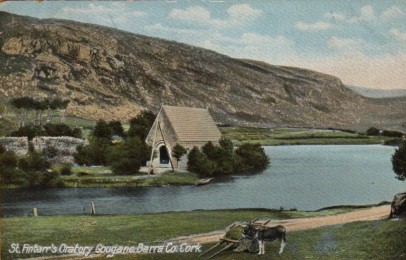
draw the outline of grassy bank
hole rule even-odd
[[[138,186],[142,187],[149,186],[181,185],[189,185],[194,184],[194,181],[198,178],[197,174],[191,173],[170,172],[148,178],[144,176],[134,175],[113,175],[108,167],[73,167],[72,170],[73,174],[69,176],[61,176],[64,182],[66,187],[111,187],[134,186]]]
[[[246,221],[259,217],[275,219],[285,219],[335,214],[352,210],[345,208],[316,212],[285,211],[269,210],[228,210],[206,211],[177,212],[154,214],[144,214],[113,216],[60,216],[29,218],[25,217],[6,218],[2,219],[2,259],[11,259],[16,256],[10,255],[7,251],[10,247],[11,243],[47,245],[65,243],[71,245],[77,244],[94,246],[100,243],[107,245],[136,245],[140,243],[152,245],[158,245],[173,237],[202,233],[221,229],[235,221]],[[288,244],[281,258],[288,259],[303,259],[307,258],[316,259],[399,259],[406,254],[405,242],[406,244],[406,221],[376,221],[372,222],[362,222],[297,232],[287,232]],[[222,254],[221,259],[246,259],[254,257],[247,253],[235,253],[230,252]],[[197,254],[169,254],[160,256],[166,259],[195,259]],[[275,257],[279,248],[279,242],[274,242],[267,247],[267,256]],[[156,259],[157,255],[141,255],[141,259]],[[114,257],[116,259],[133,259],[134,255]],[[26,257],[35,255],[18,255]],[[208,248],[209,244],[203,247]]]
[[[253,142],[260,143],[263,145],[291,145],[314,144],[382,144],[386,141],[393,139],[388,137],[378,136],[369,136],[362,134],[349,131],[316,129],[294,128],[245,128],[224,127],[219,128],[224,136],[232,140],[236,145],[246,142]]]

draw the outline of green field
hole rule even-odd
[[[159,245],[171,238],[181,236],[208,232],[221,229],[236,221],[248,221],[258,217],[276,219],[285,219],[337,214],[341,212],[347,212],[352,209],[342,208],[317,212],[284,211],[270,210],[227,210],[178,212],[154,214],[142,214],[111,216],[92,216],[86,215],[80,216],[24,217],[2,218],[2,259],[13,259],[16,255],[10,255],[7,251],[10,247],[11,243],[47,245],[65,243],[69,245],[77,244],[94,246],[100,243],[107,245],[137,245],[141,243],[152,245]],[[406,221],[397,221],[381,220],[383,221],[360,222],[295,232],[287,232],[287,239],[288,243],[281,258],[286,259],[402,259],[406,256]],[[246,253],[223,252],[220,259],[250,259],[257,256]],[[196,259],[197,254],[165,254],[158,257],[165,259]],[[274,242],[267,246],[267,257],[276,258],[279,247],[279,242]],[[157,255],[137,255],[142,259],[156,259]],[[133,259],[134,255],[116,256],[114,259]],[[38,255],[33,254],[29,255],[18,255],[26,257]],[[204,245],[203,249],[207,249],[210,245]]]
[[[265,145],[291,145],[314,144],[382,144],[386,141],[393,139],[388,137],[378,136],[368,136],[363,134],[350,131],[314,129],[298,128],[246,128],[224,127],[219,128],[224,136],[232,140],[234,144],[238,145],[245,142],[258,143]]]

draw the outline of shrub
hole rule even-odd
[[[182,156],[187,153],[187,150],[181,145],[177,144],[173,147],[172,151],[172,155],[177,161],[178,162],[179,162]]]
[[[266,168],[270,161],[263,148],[259,143],[252,144],[250,143],[245,143],[238,147],[235,152],[237,157],[236,168],[237,171],[245,171],[258,170],[262,170]]]
[[[77,128],[72,129],[72,128],[67,125],[62,123],[56,124],[52,124],[48,123],[43,126],[44,128],[44,135],[49,136],[69,136],[77,138],[81,138],[82,136],[81,129]]]
[[[17,157],[13,151],[4,151],[4,152],[0,154],[0,178],[2,179],[3,183],[8,184],[18,183],[21,178],[21,172],[17,169],[16,168],[18,160]]]
[[[212,176],[215,170],[215,166],[213,162],[209,160],[205,154],[200,151],[197,147],[195,147],[189,152],[188,156],[188,160],[187,167],[188,171],[194,172],[204,176]]]
[[[371,136],[375,136],[380,135],[380,130],[374,127],[369,128],[366,132],[366,135]]]
[[[138,136],[141,140],[145,140],[146,136],[147,137],[148,133],[152,126],[155,120],[156,115],[153,113],[149,111],[144,110],[139,113],[135,118],[130,119],[130,127],[127,133],[128,137],[133,137]]]
[[[120,121],[112,121],[108,123],[108,127],[109,127],[113,135],[122,136],[120,137],[125,137],[125,133],[124,130]]]
[[[403,140],[399,147],[400,148],[397,148],[392,156],[392,162],[393,170],[396,174],[398,179],[402,181],[406,180],[406,141],[404,140]]]
[[[401,138],[404,134],[402,132],[396,131],[387,130],[383,130],[382,132],[382,136],[393,137],[397,138]]]
[[[72,172],[71,165],[66,164],[62,166],[59,171],[61,175],[66,176],[72,175]]]
[[[76,148],[77,152],[73,154],[74,159],[77,164],[81,165],[107,165],[107,151],[111,144],[110,140],[103,138],[99,138],[91,137],[89,140],[89,145],[85,146],[80,145]]]
[[[49,160],[50,159],[56,157],[58,154],[58,149],[53,146],[48,146],[43,149],[42,153],[45,158]]]
[[[138,137],[130,137],[123,143],[116,145],[110,147],[108,151],[108,161],[111,166],[113,171],[117,174],[126,175],[139,173],[138,172],[141,166],[145,164],[147,160],[149,160],[150,149],[143,140]]]
[[[18,129],[19,130],[13,131],[10,135],[10,136],[15,137],[27,137],[29,141],[31,140],[38,134],[39,130],[37,127],[32,126],[28,125],[29,126],[23,126]]]
[[[99,139],[104,139],[111,140],[112,138],[112,132],[110,128],[107,123],[103,120],[99,120],[96,124],[96,125],[92,133],[92,136]]]

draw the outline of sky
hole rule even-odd
[[[8,1],[0,3],[0,10],[18,14],[41,18],[57,18],[104,25],[135,33],[177,41],[209,49],[237,58],[244,58],[264,61],[271,64],[307,68],[337,76],[347,85],[386,89],[406,89],[406,1],[378,0],[357,1],[335,0],[255,0],[245,1],[217,0],[145,1],[69,1],[18,2]]]

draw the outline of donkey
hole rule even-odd
[[[244,228],[243,234],[244,236],[252,239],[256,239],[258,240],[259,248],[259,253],[257,254],[261,255],[265,254],[265,242],[271,242],[277,239],[281,241],[281,246],[279,251],[279,255],[281,255],[286,244],[286,230],[284,226],[280,225],[273,227],[267,227],[265,228],[256,226],[251,224],[247,224]]]

